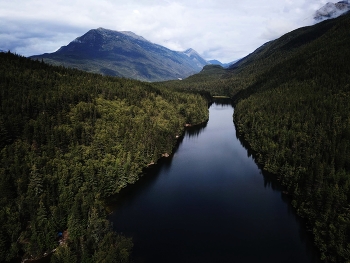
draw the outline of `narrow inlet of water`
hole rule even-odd
[[[188,130],[174,155],[137,183],[122,195],[109,219],[117,232],[133,238],[134,244],[133,256],[136,263],[179,263],[196,263],[257,262],[280,263],[284,262],[299,263],[319,262],[309,236],[288,203],[284,200],[280,190],[263,174],[237,138],[232,116],[234,111],[230,104],[214,104],[209,108],[210,116],[207,125],[200,127],[196,130]]]

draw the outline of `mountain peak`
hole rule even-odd
[[[95,30],[100,31],[111,31],[111,30],[103,28],[104,27],[100,27]]]
[[[132,38],[138,40],[149,42],[149,41],[142,37],[130,31],[118,31],[102,28],[104,27],[99,27],[99,28],[88,31],[88,33],[98,33],[104,37],[115,37],[121,34]]]
[[[197,67],[204,68],[202,67],[208,64],[208,62],[199,55],[194,49],[190,48],[183,52],[180,53],[182,53],[189,57],[197,66]]]
[[[160,81],[172,79],[184,78],[200,71],[207,62],[202,58],[192,49],[187,50],[188,53],[174,51],[162,46],[153,43],[130,31],[114,31],[100,27],[96,29],[92,29],[83,35],[75,39],[66,46],[62,47],[54,53],[32,56],[35,59],[44,59],[50,63],[74,67],[89,71],[106,75],[128,77],[146,81]]]
[[[190,56],[197,55],[199,56],[198,51],[197,53],[194,49],[190,48],[186,50],[183,52],[183,53],[190,57]]]
[[[342,1],[335,3],[328,2],[328,3],[315,12],[314,19],[317,21],[321,21],[329,19],[335,18],[346,13],[346,12],[350,11],[350,5],[348,0],[344,0],[346,1]]]

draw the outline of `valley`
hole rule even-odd
[[[150,43],[145,39],[130,32],[122,33],[101,28],[92,30],[54,53],[27,58],[7,52],[0,53],[0,187],[0,262],[8,262],[40,258],[57,247],[49,262],[133,262],[133,240],[128,236],[115,232],[107,218],[107,200],[132,185],[137,184],[147,166],[172,153],[187,126],[205,123],[209,117],[208,107],[216,96],[230,98],[235,108],[232,121],[240,139],[261,169],[275,178],[297,215],[302,218],[323,262],[348,262],[350,258],[350,84],[350,55],[349,44],[350,13],[345,14],[336,18],[294,30],[273,41],[268,42],[226,69],[220,65],[204,65],[194,50],[187,50],[187,54],[172,51]],[[128,68],[126,73],[105,66],[106,61],[114,61]],[[58,246],[58,234],[66,231],[68,237],[64,245]],[[118,40],[123,43],[122,53],[114,53]],[[225,148],[225,143],[212,147],[219,151]],[[135,43],[150,50],[146,55]],[[127,56],[132,58],[138,63],[124,62]],[[126,78],[133,74],[137,80]],[[165,69],[159,73],[158,67]]]
[[[350,166],[349,107],[350,77],[349,64],[350,52],[346,47],[349,40],[350,14],[346,14],[335,19],[327,20],[313,26],[298,29],[286,34],[274,41],[268,42],[227,70],[216,68],[204,68],[202,72],[183,81],[165,82],[164,86],[175,87],[185,90],[198,90],[209,92],[213,95],[226,95],[231,97],[235,106],[234,121],[239,136],[251,150],[258,164],[266,171],[275,175],[282,184],[287,187],[291,202],[300,216],[306,219],[308,229],[314,236],[315,242],[321,253],[321,259],[327,262],[347,262],[349,258],[350,231],[349,191],[350,181],[349,172]]]

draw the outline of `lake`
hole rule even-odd
[[[313,246],[309,234],[305,229],[302,222],[295,214],[277,182],[268,176],[264,176],[248,152],[237,138],[233,118],[233,108],[230,104],[214,103],[210,108],[208,124],[187,130],[177,149],[171,157],[157,165],[134,185],[126,188],[120,195],[114,211],[109,218],[117,232],[133,238],[134,243],[133,256],[136,263],[168,263],[245,262],[291,263],[318,262],[318,255]]]

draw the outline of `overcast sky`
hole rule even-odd
[[[162,45],[173,50],[183,51],[191,47],[206,59],[217,59],[223,62],[230,62],[247,55],[266,42],[275,39],[292,30],[300,27],[313,24],[313,13],[329,1],[325,0],[251,0],[247,1],[229,0],[47,0],[0,0],[0,49],[5,51],[9,50],[25,56],[35,55],[54,51],[90,30],[100,27],[120,31],[131,31],[154,43]]]

